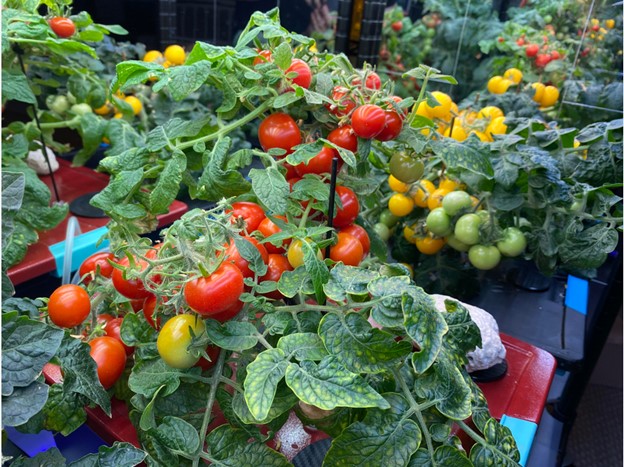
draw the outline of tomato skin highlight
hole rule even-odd
[[[365,139],[371,139],[373,138],[383,131],[386,121],[385,111],[379,106],[372,104],[366,104],[355,108],[351,117],[351,125],[356,135]]]
[[[226,261],[235,265],[241,272],[244,278],[254,278],[254,272],[249,267],[249,263],[240,254],[234,241],[231,241],[230,244],[225,252]],[[247,236],[243,238],[253,244],[260,254],[264,263],[266,264],[268,260],[268,252],[264,245],[259,243],[255,238]]]
[[[337,237],[338,237],[337,243],[330,248],[330,258],[336,262],[342,262],[346,265],[353,266],[358,266],[364,257],[364,250],[360,241],[355,237],[350,234],[343,232],[339,232]]]
[[[274,113],[265,118],[260,124],[258,131],[258,137],[263,150],[267,151],[272,148],[280,148],[286,150],[287,154],[291,152],[292,148],[297,145],[301,144],[302,139],[300,130],[295,121],[290,115],[283,113]]]
[[[278,282],[284,272],[294,270],[287,258],[281,254],[269,254],[269,259],[267,265],[267,273],[260,279],[263,281],[273,281]],[[283,295],[277,290],[262,294],[269,298],[276,300],[282,299]]]
[[[190,308],[200,315],[207,316],[215,315],[228,309],[234,305],[238,300],[244,289],[244,278],[242,272],[234,265],[228,262],[223,262],[217,270],[207,277],[198,277],[187,282],[184,288],[183,294],[186,301]]]
[[[120,294],[130,299],[143,299],[148,297],[152,294],[145,289],[143,282],[139,278],[125,279],[123,276],[124,271],[115,268],[112,274],[112,281],[115,288]],[[142,271],[149,265],[146,261],[135,258],[135,261],[139,266]],[[118,264],[127,268],[129,265],[129,258],[125,257],[118,261]],[[156,278],[153,279],[157,282]]]
[[[359,214],[359,203],[356,195],[352,190],[344,186],[336,185],[336,193],[340,198],[342,204],[342,208],[336,209],[333,221],[333,226],[337,228],[345,227],[353,223]]]
[[[266,215],[262,207],[255,203],[251,202],[234,202],[232,205],[232,210],[226,210],[226,213],[231,213],[233,224],[240,217],[242,217],[246,224],[246,230],[250,233],[256,230]]]
[[[71,284],[66,284],[59,287],[53,292],[49,299],[48,306],[48,314],[52,322],[60,327],[67,328],[71,328],[80,324],[88,317],[91,309],[90,297],[86,291],[77,285]]]
[[[355,134],[351,125],[344,125],[337,128],[330,132],[327,139],[331,142],[342,148],[346,149],[352,152],[357,152],[357,145],[358,147],[357,137]]]
[[[88,284],[99,269],[99,275],[110,278],[113,272],[114,268],[110,263],[115,261],[115,256],[111,253],[102,252],[100,253],[96,253],[88,257],[81,265],[79,269],[79,276],[84,277],[83,282],[84,284]],[[89,277],[85,275],[90,274]]]
[[[74,23],[71,19],[62,17],[54,17],[48,21],[51,28],[56,35],[61,38],[68,38],[74,35],[76,31],[76,27]]]
[[[126,355],[131,355],[134,351],[134,347],[129,346],[124,343],[121,337],[120,330],[121,326],[123,322],[123,318],[119,317],[120,318],[115,318],[106,324],[105,329],[106,335],[115,339],[121,343],[124,348]]]
[[[362,244],[364,255],[368,254],[370,250],[370,238],[367,232],[364,228],[356,224],[354,224],[341,229],[340,228],[340,232],[347,233],[355,237]]]
[[[159,333],[157,340],[157,347],[160,357],[164,360],[166,364],[173,368],[184,369],[192,367],[199,361],[200,357],[193,356],[187,349],[192,340],[191,329],[196,337],[205,332],[205,325],[202,319],[196,315],[182,314],[173,317],[165,324]]]
[[[102,336],[94,339],[89,343],[90,347],[90,355],[96,363],[98,377],[103,387],[107,389],[113,386],[123,373],[126,362],[126,352],[122,344],[114,338],[107,336]]]

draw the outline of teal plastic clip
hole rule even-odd
[[[108,231],[107,227],[100,227],[100,228],[81,234],[74,236],[71,240],[67,239],[66,240],[50,246],[49,249],[55,259],[56,265],[56,275],[61,278],[64,272],[65,254],[67,242],[73,240],[73,246],[71,249],[71,272],[77,270],[84,260],[96,252],[109,246],[109,240],[104,240],[98,246],[98,242]]]

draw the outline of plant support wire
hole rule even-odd
[[[468,0],[460,34],[460,35],[455,58],[452,72],[451,76],[455,76],[457,69],[459,60],[459,56],[463,44],[463,40],[465,32],[469,10],[471,5],[471,0]],[[449,94],[451,93],[453,85],[449,83]]]

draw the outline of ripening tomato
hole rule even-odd
[[[370,139],[376,136],[383,131],[386,121],[385,111],[379,106],[372,104],[366,104],[355,108],[351,117],[351,125],[356,135],[365,139]]]
[[[445,240],[441,238],[436,238],[429,235],[425,237],[417,237],[415,243],[418,250],[422,253],[427,255],[431,255],[435,254],[441,250],[445,244]]]
[[[340,229],[340,232],[347,233],[353,236],[359,240],[362,245],[364,251],[364,255],[368,254],[370,250],[370,239],[368,234],[366,230],[361,226],[356,224],[351,225],[344,228]]]
[[[287,257],[288,261],[293,268],[296,268],[304,264],[304,254],[302,241],[297,239],[293,240],[287,251]],[[317,249],[317,257],[319,260],[323,260],[323,252]]]
[[[184,297],[191,309],[200,314],[206,316],[210,316],[225,311],[235,304],[244,290],[244,278],[242,272],[235,266],[228,262],[224,262],[210,275],[206,277],[198,277],[187,282],[184,288]]]
[[[344,186],[336,185],[336,193],[339,197],[343,207],[336,209],[333,221],[333,226],[337,228],[345,227],[353,223],[359,214],[359,204],[356,194],[350,189]]]
[[[326,108],[333,114],[338,117],[341,117],[349,114],[354,109],[356,105],[354,100],[349,96],[349,91],[346,87],[337,86],[333,88],[331,98],[334,102],[334,104],[325,104]]]
[[[254,58],[253,65],[254,66],[255,66],[272,61],[272,54],[270,50],[262,50],[258,51],[258,56]]]
[[[206,353],[210,359],[210,361],[203,357],[200,357],[198,361],[194,366],[199,367],[204,371],[208,371],[210,369],[215,365],[220,354],[221,348],[217,346],[212,345],[208,345],[206,349]]]
[[[308,64],[304,61],[296,58],[292,60],[290,67],[286,70],[286,74],[291,73],[297,73],[296,77],[292,78],[292,82],[302,87],[303,88],[308,89],[311,83],[312,79],[312,75],[311,70]]]
[[[357,152],[357,137],[354,132],[353,129],[350,125],[344,125],[337,128],[330,132],[327,138],[329,141],[340,147],[348,150],[352,152]]]
[[[145,289],[143,282],[138,278],[128,279],[124,278],[124,273],[125,271],[115,268],[112,274],[112,281],[115,288],[121,295],[131,299],[136,299],[147,298],[151,293]],[[142,272],[148,265],[146,261],[138,259],[135,259],[135,262],[139,267]],[[129,267],[129,261],[127,257],[125,257],[118,261],[118,264],[127,268]],[[159,278],[154,276],[153,281],[158,282]]]
[[[395,139],[400,133],[402,129],[403,123],[402,119],[396,111],[390,110],[385,110],[385,125],[381,132],[374,138],[380,141],[389,141]]]
[[[354,266],[358,266],[364,257],[364,250],[360,241],[350,234],[343,232],[339,232],[337,236],[337,243],[330,248],[330,258],[336,262],[342,262],[346,265]]]
[[[232,222],[235,223],[238,218],[242,217],[245,222],[247,232],[250,233],[256,230],[261,222],[266,216],[262,207],[255,203],[251,202],[234,202],[232,205],[232,210],[226,210],[225,213],[231,213]]]
[[[90,298],[87,292],[82,288],[77,285],[71,284],[65,284],[57,288],[50,297],[48,303],[48,313],[51,321],[59,327],[70,328],[81,324],[89,315],[91,308]]]
[[[343,162],[339,155],[337,150],[328,146],[324,146],[319,153],[306,163],[298,164],[295,168],[299,177],[303,177],[306,174],[322,174],[331,172],[333,158],[338,157],[338,169],[339,171]]]
[[[281,232],[280,227],[267,217],[262,221],[258,227],[258,231],[260,231],[266,239],[270,236]],[[285,253],[284,246],[290,244],[291,239],[286,239],[281,242],[281,246],[276,246],[269,242],[262,243],[269,254]],[[287,219],[285,216],[277,215],[274,217],[283,221],[287,223]]]
[[[261,279],[261,281],[272,281],[277,282],[285,271],[292,271],[293,268],[286,257],[280,254],[269,254],[269,259],[267,265],[267,272]],[[277,290],[265,293],[262,295],[275,300],[283,299],[283,295]]]
[[[74,23],[71,19],[63,17],[54,17],[49,20],[49,24],[51,28],[56,35],[61,38],[68,38],[74,35],[76,31],[76,27]]]
[[[192,367],[198,362],[200,357],[194,355],[187,350],[192,341],[193,335],[197,337],[205,332],[205,324],[201,318],[196,315],[184,314],[179,314],[167,321],[159,333],[157,340],[157,347],[160,357],[171,367],[179,369],[184,369]]]
[[[88,257],[81,265],[79,269],[79,276],[83,278],[82,283],[87,284],[98,274],[104,277],[110,278],[114,269],[111,263],[115,261],[114,255],[110,253],[102,252],[100,253],[96,253]]]
[[[102,336],[94,339],[89,343],[90,347],[90,355],[96,363],[98,377],[103,387],[107,389],[113,386],[123,373],[126,362],[126,352],[122,344],[114,338],[107,336]]]
[[[242,257],[238,250],[234,241],[232,240],[225,252],[226,262],[233,264],[240,270],[244,278],[254,278],[254,273],[249,266],[249,262]],[[255,238],[247,236],[243,239],[253,244],[259,252],[263,262],[266,264],[268,260],[268,253],[264,245],[260,244]]]
[[[123,318],[119,317],[113,319],[107,323],[104,329],[107,336],[111,337],[117,340],[121,343],[127,355],[133,354],[134,347],[126,345],[122,340],[120,332],[121,326],[123,322]]]
[[[151,327],[157,330],[161,328],[161,317],[157,315],[156,321],[154,321],[154,313],[156,306],[157,301],[156,296],[152,295],[145,300],[143,306],[142,311],[147,321]]]
[[[295,121],[290,115],[283,113],[274,113],[265,118],[259,125],[258,136],[260,144],[265,151],[274,148],[280,148],[286,150],[289,154],[293,147],[301,144],[302,139],[300,130]]]

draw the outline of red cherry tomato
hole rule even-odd
[[[370,250],[370,240],[369,236],[364,228],[356,224],[354,224],[340,229],[340,232],[347,233],[358,239],[362,245],[364,253],[364,256],[368,254]]]
[[[324,146],[319,153],[306,163],[298,164],[295,168],[299,176],[302,177],[306,174],[322,174],[331,172],[332,163],[333,157],[338,157],[338,169],[339,171],[343,161],[339,156],[338,151],[333,148],[328,146]]]
[[[373,90],[377,90],[381,88],[381,80],[378,74],[374,72],[370,72],[367,76],[365,82],[365,87]],[[361,85],[361,79],[355,78],[352,82],[353,86],[357,86]]]
[[[147,299],[136,299],[134,300],[130,300],[129,302],[132,309],[135,313],[141,311],[143,307],[146,300]]]
[[[397,106],[401,103],[403,99],[401,97],[397,96],[391,96],[390,98]],[[403,108],[400,112],[397,112],[402,119],[405,119],[408,113],[408,109],[407,108]],[[389,111],[390,110],[394,109],[394,107],[389,107]]]
[[[300,130],[295,121],[290,115],[283,113],[274,113],[265,118],[259,125],[258,136],[260,144],[265,152],[272,148],[280,148],[286,150],[288,154],[293,147],[301,144],[302,139]]]
[[[561,58],[561,54],[556,50],[553,50],[551,53],[551,59],[553,60],[557,60]]]
[[[270,50],[261,50],[257,52],[259,55],[255,58],[253,62],[253,66],[255,66],[272,61],[272,54]]]
[[[161,318],[162,317],[158,316],[155,323],[154,318],[154,309],[155,311],[157,301],[156,296],[152,295],[145,300],[142,311],[147,321],[151,327],[157,330],[161,328]]]
[[[325,104],[326,108],[333,114],[338,117],[341,117],[349,114],[354,109],[356,105],[353,99],[349,95],[349,91],[347,88],[339,86],[335,86],[332,92],[331,98],[334,102],[334,104]]]
[[[294,166],[285,162],[285,163],[282,164],[285,169],[286,169],[286,173],[285,177],[287,180],[294,177],[297,177],[297,172]]]
[[[357,152],[357,137],[355,134],[351,125],[344,125],[337,128],[330,132],[327,139],[336,145],[340,147],[348,150],[353,152]]]
[[[110,278],[114,269],[109,260],[114,262],[115,258],[113,254],[103,252],[101,253],[96,253],[88,257],[81,265],[79,269],[79,273],[80,277],[84,277],[83,281],[84,285],[89,283],[99,271],[99,275]]]
[[[260,279],[263,281],[279,281],[284,271],[292,271],[293,269],[288,260],[285,256],[278,254],[270,254],[268,262],[267,273]],[[283,298],[283,294],[276,290],[262,295],[277,300]]]
[[[134,350],[134,347],[128,346],[125,344],[121,338],[120,329],[123,322],[123,318],[119,317],[112,320],[106,324],[105,329],[106,335],[115,339],[121,343],[124,348],[126,355],[132,354]]]
[[[535,64],[536,66],[541,68],[546,66],[552,60],[552,56],[549,54],[540,54],[536,56],[535,60]]]
[[[137,299],[146,298],[152,294],[145,289],[144,285],[141,280],[137,278],[129,279],[124,279],[124,273],[122,270],[115,268],[112,274],[112,281],[115,288],[121,295],[131,299]],[[144,260],[139,260],[135,259],[135,263],[137,263],[141,271],[145,269],[148,265]],[[129,267],[129,261],[127,257],[125,257],[118,261],[119,265],[126,267]],[[156,278],[153,279],[157,282]]]
[[[402,21],[396,21],[391,24],[391,28],[396,32],[400,32],[402,30],[403,26],[403,25]]]
[[[516,44],[519,46],[524,46],[525,44],[525,39],[521,37],[516,40]]]
[[[337,228],[345,227],[353,223],[359,213],[359,204],[356,194],[350,189],[343,186],[336,186],[336,193],[340,198],[342,204],[342,208],[336,210],[332,225]]]
[[[311,70],[308,64],[304,61],[296,58],[292,60],[290,67],[286,70],[286,74],[293,72],[298,74],[296,77],[292,78],[292,82],[308,90],[312,80],[312,75]]]
[[[370,139],[381,133],[385,126],[386,119],[385,112],[381,107],[371,104],[365,104],[355,109],[351,117],[351,124],[355,134],[365,139]]]
[[[59,287],[53,292],[49,299],[48,306],[48,313],[51,321],[59,327],[70,328],[81,324],[89,315],[91,308],[90,298],[87,292],[82,288],[77,285],[71,284],[66,284]]]
[[[184,297],[191,309],[200,314],[206,316],[210,316],[225,311],[235,304],[244,290],[244,278],[242,272],[235,266],[228,262],[224,262],[217,270],[207,277],[198,277],[187,282],[184,288]]]
[[[385,113],[385,125],[382,131],[374,138],[380,141],[389,141],[395,139],[400,133],[402,129],[403,121],[397,112],[388,109]]]
[[[194,366],[200,367],[203,371],[207,371],[215,365],[219,356],[221,350],[218,346],[208,345],[206,349],[206,354],[210,357],[210,361],[203,357],[202,356]]]
[[[238,300],[231,306],[223,311],[209,316],[209,318],[214,319],[222,323],[227,321],[235,317],[242,309],[245,303],[239,300]]]
[[[102,336],[94,339],[88,344],[91,346],[90,355],[96,363],[97,367],[97,372],[100,382],[105,389],[110,389],[120,377],[124,370],[126,362],[126,352],[122,344],[114,338],[107,336]]]
[[[258,230],[262,233],[265,238],[267,238],[277,233],[281,232],[280,227],[267,217],[259,224]],[[274,253],[282,253],[285,251],[284,247],[279,247],[275,246],[269,242],[262,243],[269,254]],[[287,223],[286,217],[278,215],[273,217],[275,217]],[[287,245],[291,243],[291,239],[287,239],[282,242],[282,245]]]
[[[71,19],[62,17],[54,17],[48,21],[51,28],[56,35],[61,38],[68,38],[74,35],[76,31],[76,27],[74,23]]]
[[[245,278],[254,278],[254,272],[249,267],[249,263],[240,254],[234,241],[232,241],[225,252],[226,262],[233,264],[240,270]],[[260,254],[264,263],[266,264],[268,260],[268,253],[264,245],[259,243],[255,238],[246,236],[244,239],[252,243],[256,248]]]
[[[536,44],[531,44],[526,47],[525,52],[527,57],[532,57],[536,56],[539,51],[539,46]]]
[[[106,325],[108,323],[114,319],[115,319],[115,317],[107,313],[102,313],[104,314],[99,314],[96,319],[98,324]]]
[[[231,213],[233,224],[240,217],[242,217],[246,224],[246,230],[250,233],[256,230],[261,222],[266,216],[262,207],[255,203],[251,202],[236,202],[232,204],[232,210],[227,210],[226,213]]]
[[[330,248],[330,258],[336,262],[342,262],[346,265],[354,266],[358,266],[364,257],[364,252],[363,247],[359,240],[350,234],[343,232],[338,232],[338,242]]]
[[[301,177],[292,177],[287,180],[289,184],[290,188],[291,193],[292,192],[294,185],[302,179]]]

